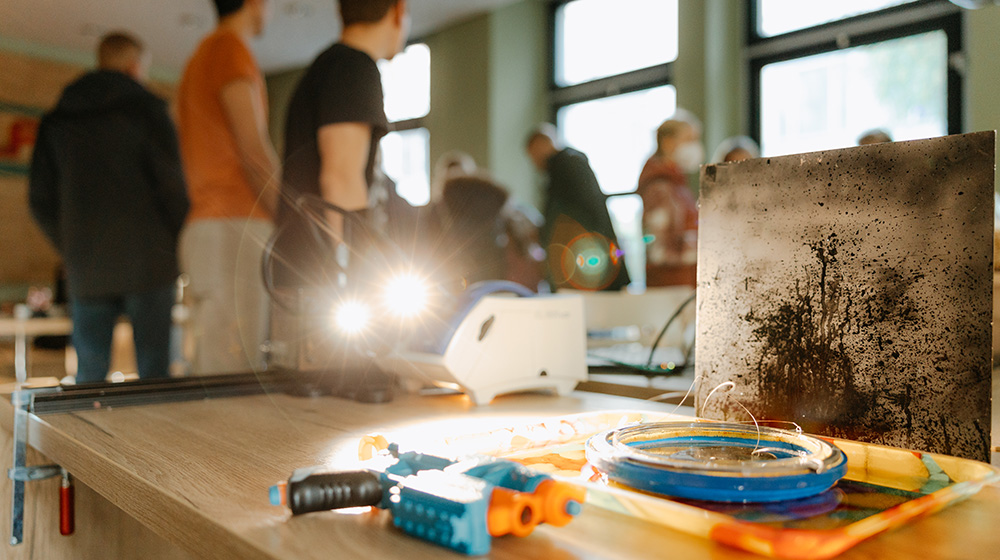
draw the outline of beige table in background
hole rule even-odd
[[[620,397],[578,392],[564,398],[533,394],[501,397],[490,406],[475,408],[463,396],[404,396],[389,404],[369,405],[329,397],[299,398],[280,394],[144,406],[29,417],[29,444],[34,450],[28,464],[53,461],[67,468],[77,479],[76,535],[59,537],[55,507],[58,483],[54,480],[29,483],[24,545],[17,548],[4,547],[2,557],[12,560],[74,558],[181,558],[258,559],[405,558],[409,560],[459,558],[463,556],[407,536],[391,527],[387,512],[358,515],[324,512],[290,518],[285,510],[268,505],[267,488],[299,467],[325,462],[339,465],[356,456],[358,437],[373,432],[389,432],[423,422],[451,421],[456,430],[469,430],[473,420],[512,425],[570,413],[615,409],[640,409],[670,411],[673,407]],[[709,541],[590,506],[566,528],[542,526],[527,538],[495,538],[490,557],[511,559],[636,558],[718,559],[759,558]],[[968,501],[856,546],[842,558],[983,558],[1000,552],[1000,490],[990,487]],[[0,454],[9,458],[12,409],[9,402],[0,402]],[[2,531],[8,531],[9,484],[0,498]]]
[[[34,318],[0,317],[0,338],[14,338],[15,344],[15,374],[18,382],[24,382],[29,374],[29,356],[31,339],[38,336],[51,336],[70,335],[72,331],[72,322],[70,318],[64,317],[40,317]]]

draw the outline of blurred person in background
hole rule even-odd
[[[643,231],[646,238],[646,286],[696,285],[697,239],[698,212],[695,197],[687,182],[687,176],[698,171],[704,159],[704,150],[701,143],[701,125],[697,118],[679,108],[675,115],[661,124],[656,133],[656,151],[647,161],[640,175],[637,191],[643,202]]]
[[[893,140],[889,132],[883,129],[876,128],[865,132],[858,138],[858,145],[861,146],[879,143],[892,142]]]
[[[751,138],[747,136],[732,136],[722,141],[716,149],[711,159],[711,163],[726,163],[746,160],[760,157],[760,149],[756,142]]]
[[[367,223],[378,233],[385,236],[402,249],[412,255],[417,248],[419,220],[420,212],[398,193],[396,183],[382,168],[382,149],[377,147],[372,181],[369,185]]]
[[[435,163],[431,176],[430,198],[432,202],[440,200],[444,190],[445,183],[453,177],[473,175],[477,170],[477,165],[473,157],[467,153],[459,150],[452,150],[440,156]]]
[[[132,323],[140,379],[168,377],[171,311],[174,301],[174,283],[178,275],[177,242],[189,205],[176,134],[166,103],[142,86],[150,62],[140,41],[127,33],[111,33],[102,38],[97,51],[98,67],[66,87],[55,109],[41,120],[30,172],[29,197],[33,215],[64,260],[73,326],[72,341],[78,355],[77,383],[103,382],[109,370],[114,327],[122,314]]]
[[[410,20],[407,0],[340,0],[339,9],[343,30],[338,41],[316,56],[297,85],[290,100],[286,119],[282,195],[277,221],[281,234],[275,241],[276,268],[275,281],[281,288],[327,290],[340,284],[341,271],[365,265],[362,258],[342,259],[342,255],[365,253],[370,240],[365,233],[381,210],[370,205],[380,202],[371,190],[378,185],[376,165],[380,140],[387,134],[389,124],[385,114],[381,75],[376,61],[390,60],[403,50],[409,32]],[[346,220],[340,212],[326,210],[321,231],[301,211],[300,204],[318,199],[353,215]],[[393,188],[385,187],[382,193],[386,202],[396,194]]]
[[[451,208],[444,201],[445,186],[451,179],[477,175],[477,164],[472,156],[460,150],[449,150],[437,159],[431,172],[430,183],[429,204],[419,210],[421,234],[421,240],[415,244],[415,253],[420,252],[422,259],[428,259],[430,254],[441,256],[446,254],[439,245],[452,243],[454,239],[448,234],[452,221],[452,212],[461,208]],[[489,190],[481,190],[482,194]]]
[[[565,288],[618,291],[630,282],[624,261],[624,256],[617,239],[607,206],[607,197],[601,189],[586,155],[572,148],[562,146],[557,139],[555,126],[544,122],[530,133],[525,144],[526,152],[537,170],[547,177],[543,209],[544,225],[540,234],[541,245],[547,253],[547,277],[553,289]]]
[[[542,221],[539,212],[529,205],[518,202],[506,188],[481,171],[471,175],[461,174],[446,180],[440,200],[433,204],[431,216],[425,225],[430,235],[428,244],[434,248],[433,262],[443,263],[442,267],[459,279],[462,287],[484,280],[507,280],[515,282],[537,292],[544,277],[545,254],[537,240]]]
[[[435,224],[439,229],[435,262],[441,263],[451,277],[457,279],[462,287],[481,281],[505,279],[506,273],[504,249],[501,242],[504,226],[500,215],[509,198],[508,191],[485,174],[455,176],[445,182],[440,200],[435,205],[435,212],[439,221]]]
[[[191,371],[198,375],[255,371],[265,367],[262,345],[268,333],[270,303],[259,272],[264,243],[272,232],[278,191],[279,161],[267,133],[267,94],[263,76],[249,46],[252,39],[263,34],[270,17],[270,0],[214,0],[219,19],[216,29],[202,40],[186,66],[178,89],[177,104],[181,148],[191,197],[191,213],[181,239],[182,268],[191,280],[188,289],[191,301],[190,325],[195,345]]]

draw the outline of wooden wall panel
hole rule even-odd
[[[0,172],[0,287],[52,284],[59,257],[31,218],[27,203],[27,175]],[[88,69],[64,63],[40,59],[16,53],[0,51],[0,103],[48,110],[56,103],[64,87]],[[159,95],[171,98],[175,89],[173,84],[155,83],[149,87]],[[5,142],[8,131],[0,128],[0,146]],[[4,293],[19,293],[16,289]]]
[[[86,70],[78,66],[35,58],[15,53],[0,51],[0,99],[9,103],[47,109],[54,105],[65,85]]]
[[[31,217],[27,201],[27,178],[23,176],[0,176],[0,283],[21,284],[49,284],[54,282],[56,269],[59,262],[58,255]]]
[[[0,179],[0,284],[16,285],[53,283],[59,257],[31,218],[27,203],[27,176],[19,174],[1,174]],[[0,102],[47,110],[55,104],[63,88],[83,72],[84,68],[63,63],[43,60],[15,53],[0,52]],[[6,140],[7,130],[1,130],[0,135]]]

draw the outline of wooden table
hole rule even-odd
[[[670,406],[631,399],[578,392],[564,398],[536,394],[499,397],[491,406],[475,408],[462,396],[404,396],[389,404],[369,405],[328,397],[301,398],[280,394],[69,413],[29,418],[29,445],[41,453],[32,462],[51,460],[67,468],[78,479],[77,532],[73,537],[59,537],[54,513],[41,511],[54,505],[55,481],[29,483],[29,513],[22,547],[4,549],[3,558],[186,558],[257,559],[402,558],[413,560],[462,556],[409,537],[393,529],[385,511],[359,515],[325,512],[291,518],[282,508],[270,507],[266,489],[298,467],[321,463],[347,467],[356,456],[358,437],[373,432],[392,432],[427,421],[467,432],[476,421],[501,425],[577,412],[611,409],[674,410]],[[592,558],[632,559],[637,558],[731,559],[758,557],[696,537],[589,506],[566,528],[542,526],[527,538],[496,538],[490,557],[555,559]],[[970,500],[859,545],[842,558],[979,558],[999,554],[1000,540],[1000,489],[988,488]],[[0,452],[9,457],[12,408],[8,402],[0,403],[0,438],[8,438]],[[0,493],[0,507],[6,511],[9,495]],[[5,533],[10,523],[0,514]]]

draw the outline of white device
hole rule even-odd
[[[487,295],[479,298],[464,316],[460,318],[454,332],[439,344],[443,351],[421,352],[401,349],[378,360],[380,368],[436,386],[465,392],[476,404],[486,404],[499,394],[523,391],[550,389],[562,394],[572,391],[579,382],[586,380],[586,335],[583,298],[575,293],[524,297],[513,297],[505,295]]]

